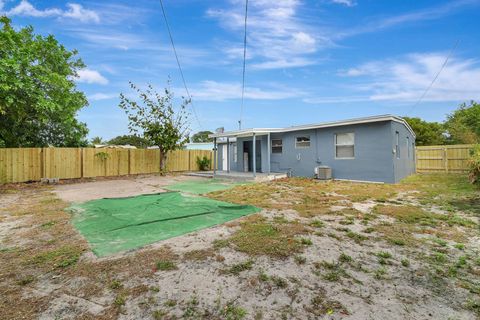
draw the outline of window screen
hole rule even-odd
[[[355,154],[354,153],[354,133],[342,133],[340,134],[336,134],[335,137],[335,149],[336,155],[335,153],[336,158],[354,158]]]
[[[271,140],[272,146],[271,145],[272,150],[272,153],[282,153],[283,145],[282,139],[273,139]]]
[[[237,144],[235,143],[233,144],[234,156],[234,162],[237,162],[237,158],[238,154]]]
[[[299,136],[297,137],[296,138],[295,147],[298,148],[306,148],[310,147],[310,136]]]

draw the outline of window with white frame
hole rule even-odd
[[[233,144],[234,156],[234,162],[237,162],[237,158],[238,152],[237,147],[237,143],[235,143]]]
[[[396,135],[396,144],[395,148],[396,158],[399,159],[400,157],[400,138],[398,130],[395,135]]]
[[[274,153],[279,154],[277,153],[282,153],[283,149],[283,143],[282,139],[272,139],[271,142],[271,149],[272,154]]]
[[[338,159],[351,159],[355,157],[354,147],[355,137],[354,133],[337,133],[339,134],[335,134],[335,157]]]
[[[297,136],[295,142],[295,148],[309,148],[310,146],[310,136]]]

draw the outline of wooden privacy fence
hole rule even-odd
[[[470,155],[470,151],[474,145],[446,145],[444,146],[422,146],[416,147],[416,169],[418,173],[441,172],[453,173],[464,172],[468,171],[468,160]]]
[[[10,183],[32,181],[38,181],[42,178],[52,178],[69,179],[89,177],[112,176],[119,176],[133,174],[141,174],[158,173],[160,169],[160,150],[136,149],[86,148],[0,148],[0,183]],[[205,156],[213,162],[212,152],[207,150],[178,150],[169,153],[166,168],[169,172],[192,171],[199,170],[196,160]]]

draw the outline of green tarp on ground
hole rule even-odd
[[[222,180],[216,179],[203,179],[201,180],[193,180],[174,183],[165,187],[165,189],[172,191],[179,191],[184,193],[197,194],[205,194],[211,192],[225,190],[233,187],[240,184],[240,183]]]
[[[73,224],[88,241],[94,253],[100,257],[127,250],[141,247],[145,245],[223,223],[261,210],[252,206],[238,205],[214,200],[202,197],[183,195],[178,192],[165,193],[124,198],[104,199],[95,200],[73,206],[69,208],[73,215]]]

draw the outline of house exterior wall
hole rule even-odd
[[[400,154],[398,158],[397,153],[393,154],[394,172],[395,182],[398,182],[404,178],[414,173],[416,169],[415,166],[415,139],[411,133],[407,129],[404,125],[396,122],[391,122],[392,136],[392,150],[396,149],[396,133],[399,132],[399,144]]]
[[[403,124],[392,121],[385,121],[360,124],[282,133],[272,133],[270,139],[282,139],[282,153],[271,153],[270,158],[271,172],[289,172],[293,176],[314,177],[314,167],[321,165],[331,166],[333,178],[340,179],[394,183],[415,172],[414,144],[415,140],[413,136]],[[336,159],[335,134],[354,133],[354,159]],[[233,145],[230,150],[231,171],[244,171],[243,164],[243,141],[252,141],[252,137],[237,138],[238,157],[237,162],[233,162]],[[261,141],[262,173],[267,171],[267,143],[267,135],[256,137]],[[310,136],[310,148],[295,148],[295,141],[297,136]],[[396,157],[395,149],[396,141],[396,132],[399,132],[400,146],[400,159]],[[219,170],[223,170],[222,166],[222,148],[220,143],[219,148]],[[410,152],[407,147],[407,137],[410,144]]]
[[[393,160],[391,144],[391,128],[389,122],[380,122],[347,126],[343,126],[285,133],[278,135],[272,135],[272,139],[277,138],[283,138],[283,154],[271,154],[272,171],[281,171],[286,170],[291,172],[292,176],[299,176],[312,177],[314,173],[314,166],[325,165],[331,167],[333,178],[338,179],[361,180],[395,183],[393,168]],[[335,133],[355,133],[354,142],[354,159],[335,159]],[[295,148],[295,137],[309,134],[311,142],[310,148],[300,149]]]

